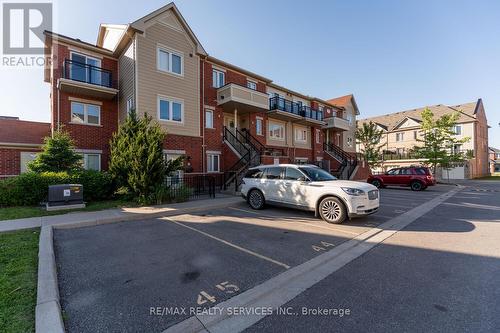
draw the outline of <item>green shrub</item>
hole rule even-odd
[[[108,173],[89,170],[83,170],[69,174],[65,172],[50,172],[36,173],[32,172],[24,173],[16,177],[3,180],[0,181],[0,206],[14,206],[37,205],[47,199],[49,185],[66,184],[82,184],[84,189],[84,201],[96,201],[110,198],[113,195],[115,188],[110,175]]]

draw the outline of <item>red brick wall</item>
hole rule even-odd
[[[184,150],[186,153],[186,157],[189,159],[185,162],[187,167],[189,164],[192,168],[192,172],[203,172],[202,165],[202,138],[190,137],[186,136],[174,135],[169,135],[168,132],[164,142],[164,149],[169,150]]]
[[[0,148],[0,176],[16,175],[20,174],[20,156],[21,150],[16,149],[12,149]]]
[[[104,100],[89,96],[73,94],[69,94],[64,92],[57,92],[57,82],[59,78],[63,77],[63,64],[65,59],[70,59],[70,51],[65,45],[55,44],[53,49],[54,55],[53,61],[58,65],[54,67],[54,76],[52,84],[52,125],[55,130],[57,128],[58,114],[58,98],[59,100],[59,120],[65,130],[70,133],[75,142],[76,148],[83,149],[102,150],[101,161],[101,169],[107,170],[109,159],[109,143],[113,133],[118,130],[118,106],[117,99],[109,100]],[[101,108],[101,126],[95,126],[80,124],[71,124],[71,102],[68,97],[79,98],[102,103]],[[118,76],[118,66],[117,61],[103,56],[101,63],[101,67],[112,71],[112,78],[115,83]]]

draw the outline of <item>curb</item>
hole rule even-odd
[[[53,246],[53,230],[51,226],[46,226],[41,228],[39,243],[38,281],[37,288],[37,303],[35,311],[35,331],[38,333],[65,333],[64,325],[61,313],[61,309],[59,301],[59,296],[55,258]]]

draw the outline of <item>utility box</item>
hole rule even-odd
[[[50,185],[48,192],[48,200],[46,206],[47,211],[60,210],[65,209],[84,208],[85,204],[83,200],[83,186],[79,184],[63,184],[61,185]]]

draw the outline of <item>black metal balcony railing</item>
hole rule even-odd
[[[387,151],[382,154],[381,154],[380,158],[383,160],[404,160],[419,159],[420,157],[414,152],[409,151],[399,152],[401,153]],[[474,156],[474,150],[453,149],[449,151],[450,155],[455,155],[462,154],[467,158],[473,158]]]
[[[65,59],[63,69],[63,78],[86,83],[110,88],[114,88],[112,77],[112,72],[108,70],[98,67],[82,63],[68,59]]]
[[[269,106],[270,110],[278,110],[291,113],[300,116],[307,118],[323,121],[323,112],[312,108],[308,106],[303,106],[299,103],[293,102],[277,96],[275,96],[270,98],[269,102]]]

